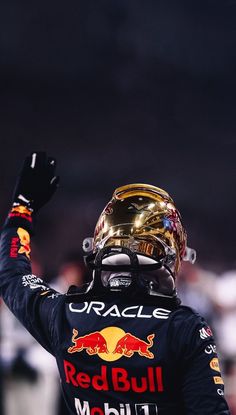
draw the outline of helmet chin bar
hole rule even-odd
[[[172,297],[176,295],[174,279],[174,276],[172,272],[164,262],[163,260],[149,264],[141,264],[137,254],[126,247],[109,246],[103,248],[96,254],[89,255],[86,259],[86,263],[93,271],[93,278],[92,289],[96,291],[116,291],[136,294],[137,292],[152,295],[157,295],[169,297]],[[109,260],[114,255],[118,256],[118,254],[124,254],[130,262],[129,264],[108,264]]]
[[[136,254],[129,249],[125,247],[113,247],[109,246],[103,248],[96,254],[89,255],[86,259],[87,264],[93,271],[93,284],[92,288],[99,291],[110,290],[109,283],[106,287],[103,283],[102,278],[102,272],[107,272],[122,273],[119,275],[130,273],[131,284],[127,284],[126,287],[133,285],[133,281],[137,280],[139,263],[138,259]],[[122,254],[120,253],[127,255],[130,260],[130,265],[109,265],[103,264],[103,260],[115,254]],[[122,287],[121,285],[119,291],[122,291]]]

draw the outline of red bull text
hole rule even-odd
[[[19,238],[17,237],[12,237],[11,241],[10,250],[10,257],[13,258],[17,258],[18,256],[19,242]]]
[[[149,391],[154,393],[159,392],[159,393],[164,391],[163,382],[162,367],[159,366],[155,367],[148,366],[145,373],[141,376],[131,376],[125,368],[119,367],[109,367],[105,365],[101,365],[100,372],[97,374],[90,374],[78,370],[71,362],[64,360],[64,370],[66,383],[70,384],[77,388],[87,389],[89,388],[98,391],[118,391],[125,392],[132,391],[137,393],[141,393]]]

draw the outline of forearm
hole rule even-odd
[[[1,234],[0,245],[0,291],[4,301],[12,308],[11,305],[16,300],[16,291],[18,284],[18,280],[24,275],[31,274],[30,249],[30,237],[28,232],[22,228],[9,227],[11,228],[4,228]]]
[[[1,234],[0,245],[0,291],[3,299],[7,306],[18,319],[38,341],[42,346],[52,353],[51,344],[51,340],[54,336],[50,333],[53,329],[53,321],[60,295],[38,276],[32,275],[30,257],[30,236],[28,232],[22,228],[12,226],[4,228]],[[51,298],[56,298],[56,300],[51,300]]]
[[[50,301],[50,296],[57,299],[60,295],[53,290],[40,278],[32,274],[30,256],[30,238],[34,230],[34,217],[38,210],[49,198],[55,190],[55,187],[51,188],[54,177],[54,169],[51,164],[51,160],[47,158],[45,154],[40,152],[38,162],[36,157],[32,158],[34,164],[28,157],[25,162],[17,184],[13,199],[13,203],[2,230],[0,241],[0,292],[5,302],[10,309],[21,322],[40,343],[50,352],[53,326],[52,322],[56,313],[55,310],[59,301]]]
[[[30,154],[25,160],[23,166],[17,180],[13,196],[12,205],[4,225],[1,237],[0,258],[0,285],[2,294],[5,300],[6,288],[8,284],[12,285],[12,281],[17,277],[24,275],[31,274],[30,253],[30,237],[34,232],[34,228],[35,216],[40,208],[49,200],[57,188],[58,178],[55,174],[55,158],[47,157],[46,153],[39,152]]]

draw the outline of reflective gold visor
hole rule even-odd
[[[154,186],[139,183],[127,185],[117,188],[114,193],[112,198],[105,208],[100,216],[95,229],[94,238],[94,252],[106,246],[125,246],[136,252],[150,257],[158,261],[159,260],[166,257],[167,262],[171,256],[174,262],[175,272],[177,272],[184,254],[186,245],[186,233],[182,224],[181,217],[172,199],[167,192]]]

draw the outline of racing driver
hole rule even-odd
[[[115,190],[112,197],[98,219],[93,238],[85,238],[84,245],[87,265],[91,268],[91,281],[80,288],[72,286],[65,295],[58,293],[38,276],[32,275],[30,257],[30,239],[35,230],[35,219],[41,207],[48,202],[58,186],[59,178],[55,175],[56,161],[42,152],[34,152],[25,159],[14,190],[12,205],[1,234],[0,259],[0,275],[1,295],[9,308],[40,344],[56,358],[64,397],[70,414],[85,415],[230,415],[224,395],[224,387],[212,331],[204,319],[189,307],[181,306],[176,291],[176,278],[183,260],[195,261],[195,251],[186,246],[186,233],[179,213],[172,199],[166,191],[148,184],[129,184]]]

